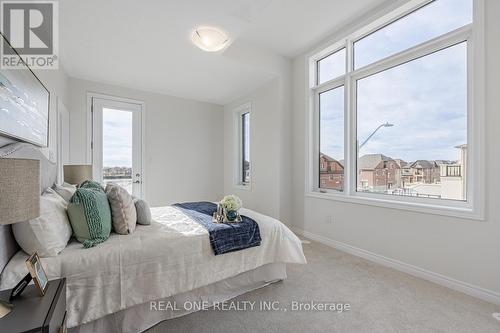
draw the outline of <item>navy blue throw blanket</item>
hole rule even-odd
[[[211,202],[191,202],[187,203],[178,203],[173,205],[184,212],[188,216],[201,225],[206,228],[209,233],[210,243],[216,256],[225,253],[244,249],[261,245],[261,239],[259,225],[252,219],[242,215],[242,222],[230,223],[212,223],[213,213],[217,211],[217,205]]]

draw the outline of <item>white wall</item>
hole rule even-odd
[[[145,178],[146,198],[153,207],[181,201],[218,200],[223,194],[222,166],[223,152],[223,108],[217,105],[119,87],[71,78],[70,83],[69,103],[71,135],[70,146],[70,159],[72,164],[86,163],[87,131],[87,92],[92,92],[145,101],[146,134],[145,132],[146,159]]]
[[[305,177],[305,112],[306,63],[304,55],[295,58],[293,64],[293,103],[294,107],[293,128],[293,207],[294,225],[300,229],[380,255],[422,268],[490,291],[500,297],[500,207],[498,199],[500,183],[496,168],[500,163],[498,143],[500,139],[498,128],[500,122],[498,86],[500,88],[500,38],[500,24],[497,17],[500,12],[500,2],[495,0],[486,0],[486,64],[487,68],[486,133],[486,221],[477,221],[410,212],[405,211],[305,197],[304,181]],[[334,224],[325,224],[327,215],[333,215]]]
[[[234,194],[240,197],[246,207],[277,218],[279,214],[279,168],[278,157],[280,153],[279,136],[279,102],[278,98],[279,88],[279,80],[275,79],[260,87],[252,93],[224,107],[224,133],[225,137],[224,146],[224,194]],[[234,186],[234,169],[237,164],[234,154],[234,109],[247,102],[252,102],[250,121],[250,150],[251,172],[251,189],[241,189]]]
[[[293,205],[294,225],[299,229],[412,265],[485,289],[495,297],[500,295],[500,205],[498,205],[498,190],[500,186],[500,179],[497,175],[497,167],[500,163],[500,155],[498,150],[500,115],[498,108],[500,97],[497,90],[500,85],[500,46],[498,13],[500,13],[500,2],[487,0],[486,5],[486,55],[487,77],[486,126],[486,221],[478,221],[409,212],[405,211],[305,197],[305,147],[306,129],[304,123],[306,108],[305,94],[307,83],[305,55],[295,58],[293,64],[294,93],[293,144],[294,149],[293,164]],[[326,218],[329,214],[334,217],[334,224],[326,224]]]
[[[237,99],[224,107],[224,194],[237,194],[242,200],[245,207],[249,208],[278,219],[287,224],[291,223],[291,152],[291,87],[291,62],[283,58],[274,58],[276,77],[262,85],[252,92]],[[251,189],[245,189],[235,186],[235,168],[238,164],[234,154],[234,108],[248,102],[252,102],[250,128]]]

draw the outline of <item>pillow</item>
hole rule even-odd
[[[127,191],[127,190],[117,184],[109,183],[106,187],[106,192],[109,202],[111,208],[113,230],[117,233],[122,234],[127,234],[132,233],[135,229],[137,218],[136,208],[132,196]]]
[[[91,180],[87,180],[82,183],[81,184],[79,187],[82,188],[94,189],[100,191],[104,191],[104,189],[102,185],[98,182]]]
[[[145,201],[141,199],[135,198],[134,201],[135,206],[137,214],[137,223],[143,225],[150,225],[152,221],[152,217],[150,208],[148,203]]]
[[[111,213],[107,197],[101,186],[97,183],[93,182],[90,186],[84,186],[77,189],[69,202],[67,210],[70,222],[76,239],[83,244],[85,248],[92,247],[108,239],[111,231]]]
[[[67,202],[49,187],[42,195],[40,199],[40,217],[22,222],[13,224],[12,228],[14,236],[17,242],[24,251],[30,255],[36,251],[40,257],[48,257],[55,256],[65,248],[71,236],[72,232],[66,211]]]
[[[54,185],[53,190],[58,194],[68,203],[76,190],[76,186],[66,183],[61,184],[63,185]]]

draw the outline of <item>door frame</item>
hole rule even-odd
[[[86,122],[87,126],[86,133],[87,140],[86,141],[86,163],[93,165],[93,108],[93,98],[110,100],[116,102],[137,104],[141,106],[141,159],[142,171],[141,178],[142,184],[141,193],[142,199],[146,200],[146,160],[145,155],[146,143],[145,145],[146,138],[145,134],[146,112],[146,105],[144,101],[101,93],[91,92],[86,92],[87,106],[86,104],[87,110]]]

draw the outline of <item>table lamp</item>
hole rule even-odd
[[[33,219],[40,215],[40,160],[0,158],[0,225],[6,225]],[[0,300],[0,319],[12,311],[13,305],[7,302]]]
[[[92,180],[92,165],[64,165],[63,170],[64,168],[64,181],[69,184],[78,185],[82,183],[87,180]]]

